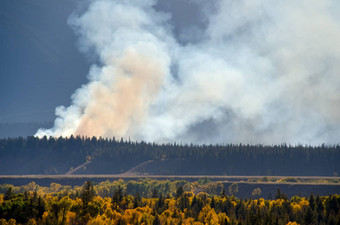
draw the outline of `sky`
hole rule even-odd
[[[266,0],[216,0],[208,2],[200,0],[177,0],[169,1],[141,0],[137,1],[107,0],[80,1],[74,0],[49,1],[37,0],[1,0],[0,9],[0,80],[0,122],[54,121],[53,127],[40,129],[35,135],[60,136],[79,135],[112,137],[116,136],[148,141],[165,142],[178,141],[200,143],[254,143],[279,144],[284,142],[313,144],[328,143],[338,143],[340,132],[340,48],[338,44],[340,37],[340,2],[333,0],[280,1],[276,3]]]
[[[87,82],[86,76],[92,63],[96,62],[94,55],[81,53],[77,45],[78,37],[67,21],[72,13],[83,10],[89,3],[85,1],[71,0],[46,1],[42,0],[0,0],[0,11],[0,123],[13,122],[40,122],[53,121],[55,117],[55,107],[61,105],[68,105],[72,102],[70,97],[76,89]],[[170,11],[175,15],[173,21],[176,31],[183,29],[189,23],[201,24],[197,10],[192,4],[176,0],[171,4],[165,1],[157,5],[159,9]]]
[[[75,89],[81,84],[86,82],[86,74],[89,68],[89,60],[82,54],[81,54],[76,46],[76,37],[73,32],[67,24],[68,18],[78,4],[74,1],[63,0],[59,1],[27,0],[1,0],[0,7],[0,111],[0,122],[19,122],[42,121],[52,121],[54,118],[54,110],[57,105],[70,103],[70,96]]]

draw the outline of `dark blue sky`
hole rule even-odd
[[[90,63],[83,54],[79,52],[76,46],[76,37],[73,31],[67,24],[67,20],[69,16],[76,7],[76,1],[69,1],[65,0],[51,1],[38,0],[32,1],[24,0],[1,0],[0,9],[0,84],[0,122],[43,121],[53,120],[54,116],[54,110],[56,106],[70,103],[70,96],[76,88],[86,81],[86,76]]]
[[[85,1],[69,0],[0,0],[0,123],[7,122],[54,121],[54,111],[56,106],[70,104],[70,97],[75,90],[87,81],[86,76],[90,66],[93,62],[93,57],[80,53],[77,47],[77,37],[67,22],[70,15],[76,10],[82,10],[86,5]],[[170,3],[162,0],[157,7],[163,10],[172,12],[173,18],[174,31],[179,34],[189,24],[202,22],[197,20],[198,15],[194,5],[190,5],[184,1],[177,0]]]

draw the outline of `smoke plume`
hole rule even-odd
[[[175,31],[172,14],[157,9],[157,2],[150,0],[99,0],[91,2],[87,11],[81,15],[73,14],[69,22],[80,38],[80,47],[83,52],[95,52],[100,63],[92,66],[88,76],[89,82],[73,93],[71,107],[56,107],[56,118],[53,129],[38,129],[37,136],[62,136],[77,135],[111,137],[129,137],[133,139],[159,142],[180,141],[187,143],[263,143],[268,144],[293,143],[318,144],[323,143],[338,144],[340,133],[340,17],[340,2],[335,0],[304,0],[298,1],[238,0],[190,1],[200,12],[201,25],[192,24],[179,31]]]

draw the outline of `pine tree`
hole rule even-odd
[[[5,200],[10,200],[14,195],[14,193],[12,187],[9,187],[6,192],[3,198]]]
[[[118,207],[123,199],[123,192],[120,185],[119,185],[117,190],[114,193],[112,197],[113,208],[117,210],[118,208]]]
[[[38,210],[37,215],[38,218],[42,218],[42,216],[46,210],[45,203],[39,195],[38,199],[37,210]]]
[[[313,194],[311,194],[309,198],[309,205],[313,211],[316,207],[316,202]]]
[[[158,215],[156,215],[154,221],[153,220],[153,225],[161,225],[161,222]]]
[[[176,196],[175,194],[176,198],[182,197],[181,196],[184,192],[184,190],[182,186],[178,187],[176,191]]]
[[[89,204],[93,199],[95,195],[95,193],[91,181],[87,181],[83,187],[80,196],[81,194],[81,197],[83,204],[84,213],[86,214],[88,211],[88,206]]]
[[[137,191],[134,197],[134,208],[140,207],[142,202],[142,198],[139,191]]]

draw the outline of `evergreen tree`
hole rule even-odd
[[[153,220],[153,225],[161,225],[161,222],[158,215],[156,215],[154,221]]]
[[[95,193],[91,181],[86,181],[83,187],[80,195],[82,200],[84,212],[86,214],[88,211],[88,206],[89,204],[93,199],[95,195]]]
[[[120,185],[119,184],[117,191],[116,189],[112,197],[113,207],[113,208],[117,210],[119,206],[123,199],[123,192]]]
[[[309,198],[309,205],[313,211],[316,207],[316,202],[313,194],[311,194]]]
[[[5,200],[10,200],[14,195],[14,193],[12,187],[9,187],[5,193],[4,197],[2,198]]]
[[[177,198],[181,197],[184,192],[184,190],[182,186],[181,186],[177,188],[175,197]]]
[[[142,202],[142,198],[139,191],[137,191],[134,197],[134,203],[133,201],[134,205],[134,208],[140,207]]]

